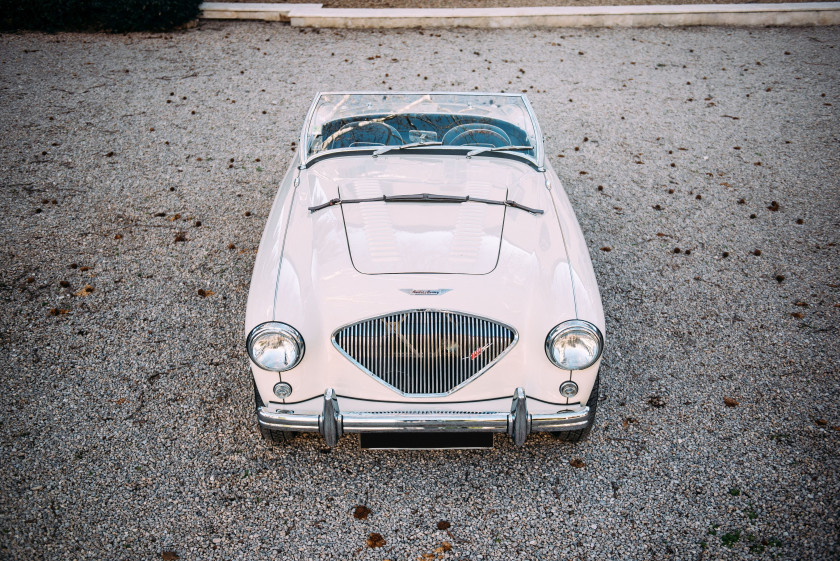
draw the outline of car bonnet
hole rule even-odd
[[[494,270],[498,262],[506,215],[524,211],[471,201],[464,203],[391,202],[365,202],[357,204],[343,204],[335,211],[341,214],[347,246],[354,268],[362,274],[432,273],[482,275]],[[375,158],[360,156],[338,158],[318,163],[311,180],[312,201],[335,199],[347,200],[425,194],[477,198],[504,202],[514,190],[522,197],[529,198],[520,185],[528,178],[538,179],[538,174],[528,166],[486,158],[467,158],[453,155],[388,155]],[[516,200],[524,205],[528,201]]]

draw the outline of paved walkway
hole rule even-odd
[[[587,0],[324,0],[320,2],[324,8],[451,8],[488,8],[511,7],[593,6],[614,5],[675,5],[698,4],[726,4],[741,3],[734,0]],[[810,2],[811,0],[754,0],[749,3],[795,3]],[[269,0],[265,3],[304,3],[302,2],[285,2]],[[246,0],[229,0],[243,4]]]

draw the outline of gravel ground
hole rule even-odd
[[[574,30],[307,31],[276,24],[204,22],[196,29],[164,35],[0,34],[0,162],[3,251],[1,345],[4,366],[0,396],[0,556],[4,559],[416,559],[423,555],[454,559],[837,559],[840,503],[839,248],[840,216],[840,28],[746,29],[733,28]],[[589,441],[574,445],[536,434],[519,450],[497,435],[493,451],[366,452],[351,435],[330,452],[317,436],[303,436],[284,448],[268,448],[259,440],[241,329],[254,254],[279,180],[289,161],[306,108],[317,89],[527,90],[543,126],[552,162],[560,173],[588,239],[605,306],[608,334],[598,423]],[[364,520],[352,516],[358,504],[372,511]]]

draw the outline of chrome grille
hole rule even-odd
[[[343,353],[366,372],[405,395],[446,395],[480,374],[498,360],[517,340],[517,333],[509,326],[483,318],[457,312],[434,310],[410,310],[368,319],[339,329],[333,336],[333,344]]]

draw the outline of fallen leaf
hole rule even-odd
[[[795,312],[791,313],[791,316],[797,319],[801,319],[804,318],[804,314],[800,312]]]
[[[177,553],[173,551],[164,551],[161,553],[161,557],[163,561],[175,561],[180,558],[179,557]]]
[[[353,517],[360,520],[368,519],[366,518],[371,514],[371,510],[367,506],[363,505],[356,505],[354,509]]]
[[[49,310],[49,314],[53,316],[64,315],[70,312],[66,309],[52,308]]]
[[[215,294],[215,292],[208,290],[202,289],[198,289],[197,293],[200,297],[205,298]]]
[[[378,533],[370,533],[366,541],[366,545],[371,548],[383,547],[387,543],[385,539]]]
[[[182,218],[181,217],[180,213],[176,213],[176,214],[172,216],[167,220],[172,221]]]
[[[73,294],[76,296],[84,297],[88,295],[94,291],[94,287],[91,285],[85,285],[82,289],[75,293]]]
[[[822,419],[817,419],[816,422],[817,425],[823,426],[827,425],[827,421],[828,420],[820,418]]]
[[[733,398],[729,397],[725,397],[723,398],[724,404],[728,407],[735,407],[739,405],[739,402]]]
[[[446,520],[442,520],[437,523],[437,529],[443,531],[448,529],[451,527],[451,523]]]
[[[582,459],[578,458],[574,458],[570,460],[569,464],[573,467],[577,468],[581,468],[585,466],[585,462]]]
[[[600,250],[606,252],[610,252],[612,248],[608,246],[603,246],[605,247],[601,247]]]

